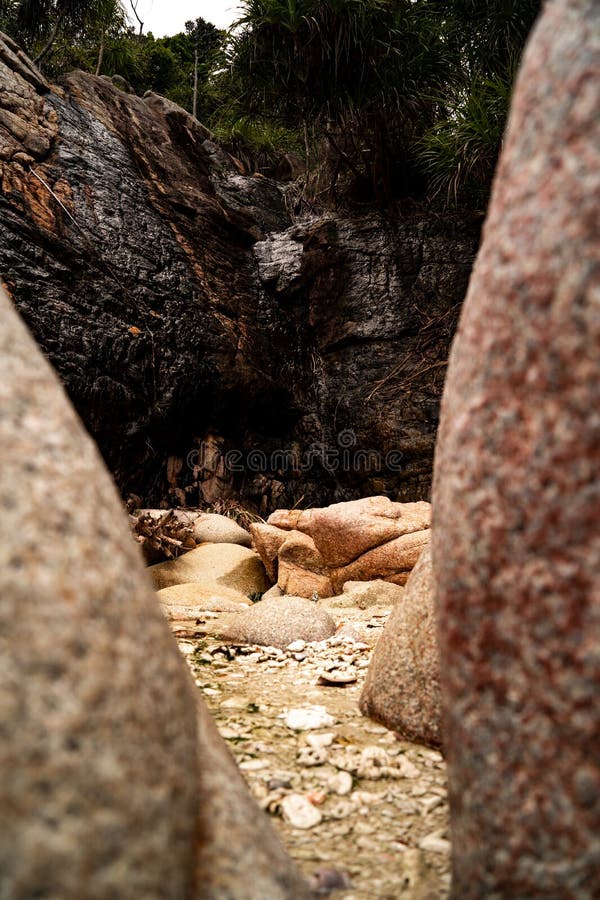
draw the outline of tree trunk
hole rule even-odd
[[[197,118],[197,110],[198,88],[198,49],[196,45],[194,56],[194,70],[193,93],[193,103],[192,114],[194,118]]]
[[[95,74],[97,77],[100,73],[102,65],[105,47],[105,43],[106,33],[105,29],[102,29],[101,34],[99,49],[97,65],[95,70]]]
[[[36,65],[40,65],[42,61],[48,54],[55,40],[64,19],[64,12],[61,12],[58,17],[52,30],[47,42],[38,55],[35,57],[34,62]]]

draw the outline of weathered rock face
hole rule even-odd
[[[446,744],[451,797],[455,897],[598,897],[600,810],[600,535],[600,419],[598,415],[600,368],[600,7],[595,0],[550,0],[534,32],[520,74],[484,237],[452,355],[443,407],[434,492],[434,564],[439,606]]]
[[[168,101],[153,95],[143,99],[120,92],[109,80],[75,73],[51,91],[0,40],[0,271],[41,347],[54,364],[85,423],[95,437],[122,491],[137,493],[147,506],[165,500],[183,506],[239,494],[263,511],[297,502],[304,494],[304,505],[386,491],[405,500],[427,496],[444,363],[477,243],[477,226],[456,220],[415,219],[392,222],[373,216],[356,219],[319,218],[292,226],[280,188],[264,178],[242,176],[229,158],[208,141],[205,129]]]
[[[249,898],[307,896],[307,891],[264,816],[260,814],[203,704],[199,701],[151,589],[110,478],[54,376],[0,288],[0,732],[0,869],[0,895],[20,900],[40,895],[55,900],[79,900],[82,896],[142,898]]]
[[[311,598],[315,591],[320,597],[331,597],[349,581],[372,581],[378,579],[404,585],[423,548],[429,543],[430,504],[423,501],[401,504],[381,496],[334,504],[328,507],[303,510],[277,510],[269,518],[268,522],[250,525],[253,543],[266,568],[283,592]]]
[[[430,547],[426,547],[422,553],[408,580],[404,594],[397,600],[391,615],[378,642],[369,667],[368,677],[360,699],[361,712],[400,734],[406,739],[438,747],[442,744],[441,725],[441,699],[433,582]]]

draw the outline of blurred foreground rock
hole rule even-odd
[[[439,609],[446,747],[452,819],[454,898],[494,897],[599,898],[600,892],[600,530],[600,6],[596,0],[549,0],[530,41],[518,80],[484,236],[451,358],[443,405],[434,487],[434,565]]]
[[[304,898],[308,892],[267,821],[254,804],[207,711],[198,699],[153,594],[111,480],[47,365],[0,288],[0,530],[0,720],[3,730],[0,752],[0,896],[20,900],[43,896],[52,900],[119,897],[146,900],[183,897],[222,898]]]

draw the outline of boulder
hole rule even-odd
[[[157,595],[161,606],[169,618],[183,619],[188,618],[196,618],[201,611],[224,612],[237,611],[240,607],[249,605],[250,601],[246,595],[233,589],[212,585],[193,583],[185,583],[158,590]]]
[[[222,637],[232,643],[253,644],[278,647],[283,649],[295,640],[303,640],[307,642],[324,640],[335,633],[336,625],[333,619],[318,603],[303,598],[285,596],[261,601],[239,614],[234,621],[221,632]]]
[[[194,523],[194,533],[198,543],[208,542],[215,543],[237,544],[246,547],[251,547],[251,538],[249,533],[232,519],[223,515],[205,513],[198,516]]]
[[[15,900],[44,896],[52,900],[79,900],[82,896],[161,900],[166,897],[245,898],[308,896],[305,885],[282,848],[266,817],[259,812],[193,685],[158,606],[109,475],[51,371],[0,289],[0,715],[3,733],[0,745],[0,808],[0,894]]]
[[[252,525],[251,530],[253,542],[270,576],[277,577],[278,586],[286,593],[310,598],[316,593],[321,597],[330,597],[341,591],[346,581],[368,581],[380,579],[400,585],[404,584],[422,549],[429,540],[430,505],[423,501],[411,503],[394,503],[386,497],[372,497],[359,500],[336,504],[322,509],[294,510],[278,510],[270,516],[267,524]]]
[[[435,467],[433,559],[438,603],[445,743],[448,766],[453,842],[453,897],[464,899],[486,897],[598,897],[600,852],[600,544],[600,261],[600,6],[596,0],[548,0],[531,37],[516,84],[509,122],[481,247],[449,363]]]
[[[286,532],[287,538],[279,548],[278,565],[278,585],[284,594],[306,597],[311,597],[316,593],[320,597],[329,597],[334,593],[327,568],[311,537],[298,531]]]
[[[331,568],[345,566],[370,550],[406,534],[421,531],[430,527],[430,506],[427,502],[403,503],[394,503],[386,497],[377,496],[301,511],[278,510],[269,517],[268,523],[287,530],[294,529],[308,534],[313,540],[326,565]]]
[[[273,599],[284,596],[282,591],[277,584],[276,584],[263,594],[261,600]]]
[[[336,591],[340,591],[347,581],[368,581],[382,579],[398,585],[404,585],[423,550],[428,544],[430,540],[430,530],[423,530],[404,535],[388,542],[369,551],[347,566],[330,571],[331,582]]]
[[[326,605],[330,608],[356,608],[364,610],[376,606],[392,606],[404,596],[404,587],[379,579],[366,582],[356,582],[350,581],[345,583],[341,594],[328,599]]]
[[[250,531],[252,542],[252,546],[259,555],[265,567],[267,573],[272,582],[277,582],[278,574],[278,556],[279,550],[282,545],[289,536],[286,532],[279,528],[265,523],[253,523],[250,527]]]
[[[185,583],[199,583],[207,586],[224,587],[238,591],[248,596],[266,591],[270,585],[263,565],[258,555],[250,549],[234,544],[217,544],[205,543],[175,559],[149,567],[149,572],[157,590]]]
[[[409,578],[402,596],[395,606],[374,651],[359,704],[362,713],[401,735],[404,739],[437,747],[441,746],[441,699],[431,554],[429,545],[423,551]]]

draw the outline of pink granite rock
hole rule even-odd
[[[382,495],[301,511],[278,510],[269,517],[268,524],[287,529],[294,529],[310,535],[327,566],[334,568],[347,565],[368,551],[401,536],[430,528],[430,506],[427,502],[395,503]]]
[[[0,288],[0,772],[0,896],[17,900],[80,900],[85,897],[136,900],[254,898],[308,897],[307,887],[283,849],[267,817],[258,809],[193,684],[161,613],[117,495],[95,447],[83,429],[58,382]]]
[[[600,5],[596,0],[549,0],[530,42],[516,88],[506,142],[497,174],[489,215],[449,366],[436,459],[434,494],[434,568],[436,576],[453,844],[454,898],[508,897],[596,898],[600,896],[600,417]]]
[[[329,571],[334,590],[340,591],[347,581],[370,581],[380,579],[399,585],[406,584],[411,571],[416,564],[422,552],[430,540],[430,530],[426,529],[398,537],[365,553],[347,566]]]
[[[286,539],[279,549],[278,564],[278,585],[284,594],[299,596],[312,596],[315,592],[321,598],[333,596],[334,591],[329,576],[327,568],[311,537],[299,531],[285,532]]]
[[[430,539],[430,504],[423,501],[411,503],[394,503],[386,497],[377,496],[308,510],[278,510],[269,517],[268,524],[253,525],[251,529],[253,544],[269,573],[278,575],[278,586],[287,593],[310,598],[315,591],[321,597],[328,597],[341,590],[347,581],[367,581],[381,579],[401,585],[405,583],[423,548]]]
[[[405,739],[437,747],[441,746],[441,701],[432,569],[430,547],[426,546],[408,580],[403,596],[398,599],[375,649],[359,704],[362,713],[401,735]]]
[[[288,532],[269,524],[263,523],[253,523],[250,527],[250,531],[252,542],[252,546],[259,555],[262,561],[268,576],[273,583],[277,583],[278,573],[278,556],[279,550],[282,545],[289,536]]]

